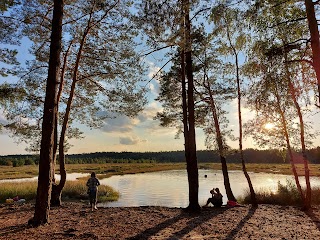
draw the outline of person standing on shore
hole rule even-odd
[[[97,208],[96,203],[97,205],[97,197],[98,187],[100,184],[99,180],[96,177],[96,176],[95,172],[92,172],[90,177],[87,182],[86,185],[88,187],[88,191],[90,203],[92,211]]]

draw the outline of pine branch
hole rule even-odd
[[[176,44],[173,44],[169,45],[155,49],[143,55],[143,56],[147,56],[155,52],[165,49],[170,47],[174,47],[175,45]]]
[[[284,24],[296,22],[303,20],[305,20],[308,18],[304,17],[300,17],[302,18],[293,19],[278,23],[268,27],[269,28],[273,28]]]
[[[144,88],[157,76],[166,65],[170,62],[172,62],[170,61],[174,58],[169,59],[157,72],[156,72],[149,81],[145,84]]]
[[[284,63],[290,63],[301,62],[299,63],[304,62],[305,62],[311,65],[312,66],[313,66],[313,62],[311,60],[303,59],[296,59],[294,60],[284,61]]]
[[[202,12],[212,9],[210,8],[204,8],[206,9],[201,9],[197,12],[195,14],[190,20],[191,21],[199,14]]]
[[[285,1],[278,3],[272,6],[272,8],[278,7],[279,6],[283,4],[291,1],[292,0],[285,0]]]
[[[63,22],[63,26],[68,24],[76,22],[81,19],[87,16],[87,14],[83,15],[75,19],[73,19],[64,23]]]

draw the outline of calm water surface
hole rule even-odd
[[[111,186],[120,193],[120,199],[115,202],[100,204],[100,206],[107,207],[134,206],[156,206],[179,207],[187,207],[189,202],[188,199],[188,186],[186,170],[172,170],[168,171],[118,176],[114,176],[104,179],[100,179],[101,184],[105,184]],[[200,205],[204,205],[207,199],[210,195],[209,190],[215,187],[219,187],[224,197],[225,204],[227,199],[225,192],[222,173],[218,170],[203,170],[199,169],[199,201]],[[285,185],[288,180],[294,182],[293,177],[279,174],[259,173],[249,173],[255,190],[262,189],[276,192],[278,181]],[[241,196],[249,187],[242,171],[229,171],[229,176],[232,190],[236,198]],[[312,187],[320,186],[320,179],[312,176],[311,181]],[[207,178],[203,177],[207,174]]]
[[[37,176],[35,177],[29,178],[11,179],[6,179],[0,180],[0,183],[5,182],[24,182],[33,181],[37,181],[38,177]],[[88,173],[67,173],[67,180],[73,181],[78,179],[78,178],[90,176],[90,174]],[[55,176],[56,180],[60,180],[60,176],[59,174],[55,174]]]

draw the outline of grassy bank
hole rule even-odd
[[[35,200],[36,197],[37,181],[32,182],[19,182],[18,184],[8,183],[0,183],[0,203],[7,201],[5,200],[17,196],[20,198],[26,199],[28,201]],[[81,180],[77,181],[68,181],[62,193],[62,200],[87,200],[88,196],[86,192],[87,191],[86,182],[85,180]],[[111,187],[102,185],[99,186],[98,197],[99,202],[116,201],[119,197],[119,193],[113,190]]]
[[[273,192],[261,190],[256,191],[256,196],[258,204],[271,204],[287,206],[289,205],[294,206],[299,206],[303,205],[301,200],[300,195],[294,182],[287,181],[286,185],[282,185],[279,181],[278,186],[277,192]],[[320,189],[318,188],[313,188],[312,191],[312,202],[311,200],[312,205],[320,205]],[[238,199],[240,203],[251,204],[250,193],[248,190],[243,197]]]
[[[101,174],[99,178],[109,177],[113,175],[118,175],[140,173],[160,171],[169,170],[186,169],[186,163],[108,163],[106,164],[67,164],[66,167],[68,173],[90,173],[94,170],[97,174]],[[0,179],[11,179],[33,177],[38,175],[38,166],[34,165],[27,165],[18,167],[6,166],[0,166]],[[261,172],[283,174],[288,175],[292,175],[291,167],[290,164],[246,164],[248,172]],[[199,163],[198,165],[200,169],[210,169],[221,170],[221,164],[217,163]],[[314,164],[309,164],[311,176],[320,176],[320,165]],[[228,164],[228,170],[242,170],[241,164]],[[299,174],[304,175],[303,165],[297,165]]]

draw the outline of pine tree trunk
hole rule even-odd
[[[290,92],[296,108],[298,114],[300,126],[300,138],[302,153],[303,160],[305,173],[306,189],[306,194],[304,200],[304,205],[302,209],[307,210],[311,208],[311,191],[310,176],[310,172],[308,164],[308,161],[306,153],[305,138],[304,139],[305,134],[303,117],[301,111],[301,109],[297,100],[294,87],[289,77],[288,79]],[[289,74],[289,72],[287,69],[287,73]]]
[[[58,81],[60,66],[61,40],[62,36],[62,26],[63,10],[64,0],[54,0],[54,7],[53,12],[52,27],[49,64],[48,75],[46,90],[46,94],[44,106],[44,111],[42,127],[42,134],[40,155],[38,184],[37,193],[34,216],[33,218],[29,220],[29,224],[36,226],[46,224],[49,220],[50,203],[52,182],[52,168],[54,153],[54,148],[55,122],[57,112],[56,97],[57,89],[56,85]]]
[[[88,34],[90,29],[91,16],[88,21],[87,27],[82,37],[77,55],[76,61],[73,73],[73,79],[71,87],[67,104],[66,111],[64,116],[63,121],[59,142],[59,167],[61,178],[59,184],[54,184],[52,190],[53,192],[51,202],[52,206],[61,206],[61,194],[66,182],[66,174],[65,163],[64,142],[65,142],[68,125],[72,104],[75,93],[76,86],[77,82],[77,78],[80,61],[82,55],[82,51]],[[61,92],[59,90],[58,96],[60,97]],[[65,60],[66,62],[66,57]]]
[[[317,79],[318,95],[319,100],[318,105],[319,108],[320,106],[320,43],[319,36],[318,23],[315,12],[315,3],[311,0],[305,0],[306,13],[308,22],[309,29],[311,37],[312,58],[313,62],[313,67],[314,67]]]
[[[238,60],[238,55],[233,47],[236,63],[236,72],[237,84],[238,104],[238,110],[239,130],[239,143],[240,157],[242,165],[242,169],[245,176],[247,180],[250,192],[250,193],[251,200],[253,208],[258,206],[254,189],[249,175],[247,171],[244,157],[243,152],[243,142],[242,144],[243,139],[242,122],[241,103],[241,95],[240,78]]]
[[[188,120],[188,125],[189,129],[188,134],[188,152],[187,167],[189,187],[189,206],[186,208],[189,210],[196,211],[200,209],[200,206],[198,200],[199,183],[198,174],[198,168],[196,152],[195,122],[194,109],[194,91],[193,68],[192,64],[191,41],[191,26],[189,16],[189,0],[184,0],[183,3],[184,10],[185,36],[185,47],[186,74],[188,81],[187,98]]]
[[[211,110],[212,112],[216,133],[216,141],[217,141],[220,158],[222,169],[223,176],[224,180],[224,184],[228,200],[234,201],[236,202],[237,201],[232,191],[231,187],[228,173],[228,169],[225,156],[224,155],[224,148],[221,131],[220,132],[220,127],[218,117],[216,110],[216,107],[211,89],[209,83],[206,87],[209,93]]]

